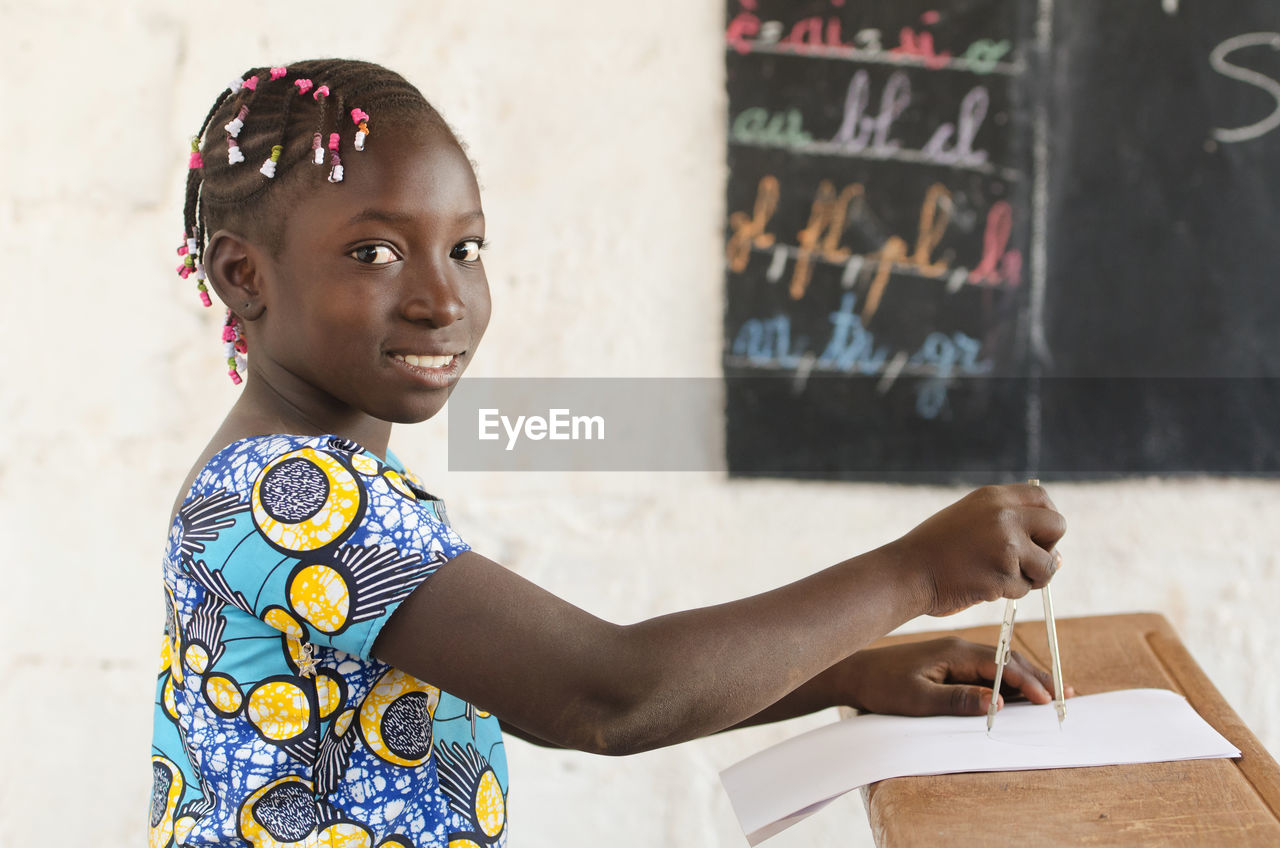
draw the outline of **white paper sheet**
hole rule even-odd
[[[1009,704],[998,713],[992,733],[987,735],[985,717],[946,717],[912,718],[867,714],[819,728],[762,751],[722,771],[721,778],[747,839],[753,846],[797,822],[848,791],[882,779],[908,775],[1078,767],[1205,758],[1238,757],[1241,752],[1205,722],[1180,694],[1160,689],[1132,689],[1074,698],[1067,701],[1068,713],[1060,731],[1053,705]]]

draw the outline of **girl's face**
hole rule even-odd
[[[336,432],[361,428],[360,415],[395,423],[423,421],[441,409],[477,347],[490,317],[489,290],[479,251],[486,232],[478,188],[470,162],[447,130],[430,121],[385,122],[370,135],[364,151],[346,154],[344,182],[302,189],[287,209],[281,248],[264,270],[263,314],[250,324],[250,366],[285,402],[282,406],[314,426]]]

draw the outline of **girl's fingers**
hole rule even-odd
[[[1033,665],[1018,652],[1014,651],[1003,673],[1002,684],[1017,691],[1034,704],[1045,704],[1053,700],[1053,691],[1051,674]],[[995,665],[993,660],[992,665],[992,676],[994,677]]]

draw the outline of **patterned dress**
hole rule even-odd
[[[184,845],[355,848],[380,846],[478,848],[505,844],[507,773],[499,722],[471,705],[369,656],[377,634],[400,603],[444,563],[469,548],[449,526],[443,508],[390,453],[387,463],[346,438],[275,435],[241,440],[220,451],[200,472],[173,523],[164,560],[167,617],[155,706],[150,848]]]

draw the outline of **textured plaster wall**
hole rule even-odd
[[[1,3],[0,80],[11,119],[0,137],[0,231],[4,252],[0,403],[5,448],[0,453],[0,751],[0,846],[140,845],[144,838],[151,704],[162,622],[159,557],[174,490],[235,393],[218,368],[217,320],[173,274],[186,140],[220,88],[244,66],[328,53],[381,60],[418,83],[464,136],[480,166],[492,248],[487,260],[496,313],[473,373],[506,376],[715,376],[720,342],[724,105],[719,2],[382,2],[187,6],[154,0],[125,5],[79,2]],[[961,494],[949,489],[728,481],[720,474],[512,475],[447,473],[443,420],[398,432],[393,445],[449,502],[454,523],[476,548],[604,618],[626,621],[759,591],[888,540]],[[1280,483],[1209,479],[1052,486],[1051,492],[1072,523],[1055,595],[1062,616],[1151,609],[1164,613],[1225,695],[1273,752],[1280,752],[1280,676],[1272,653],[1280,640]],[[539,750],[511,740],[511,830],[514,846],[744,845],[715,775],[720,767],[829,715],[619,760]],[[776,840],[777,846],[871,844],[859,803],[853,796]],[[996,621],[992,605],[944,622],[959,625]],[[712,450],[720,437],[714,424],[703,434]]]

